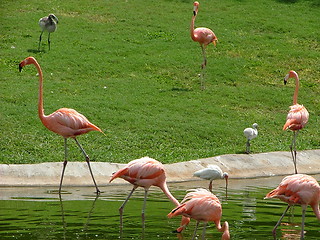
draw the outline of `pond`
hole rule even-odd
[[[169,219],[165,216],[175,207],[157,187],[150,187],[145,216],[145,228],[142,224],[141,214],[144,192],[142,188],[138,188],[126,206],[123,218],[123,228],[120,229],[118,209],[131,189],[130,183],[123,185],[113,185],[100,187],[103,192],[96,198],[93,187],[63,188],[64,192],[61,200],[53,187],[39,187],[31,188],[27,187],[1,188],[0,207],[1,211],[0,218],[0,239],[138,239],[191,239],[196,222],[192,220],[186,230],[182,234],[172,233],[180,224],[181,217]],[[283,177],[271,177],[266,178],[241,180],[237,179],[229,179],[228,199],[226,199],[223,180],[214,182],[214,192],[222,202],[223,208],[222,221],[229,221],[231,239],[273,239],[271,232],[287,205],[278,199],[264,200],[264,196],[272,189],[276,187]],[[296,205],[291,212],[287,213],[277,231],[277,239],[299,239],[301,226],[301,207]],[[187,189],[201,187],[208,188],[208,181],[193,181],[180,183],[169,183],[169,188],[173,194],[179,201],[183,199]],[[306,214],[305,239],[319,239],[320,233],[320,224],[309,206]],[[221,239],[221,234],[215,228],[213,222],[207,226],[206,239]],[[197,233],[197,238],[201,240],[202,226],[201,223]],[[320,175],[314,177],[319,180]]]

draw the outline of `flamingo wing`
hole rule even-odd
[[[289,129],[294,131],[297,130],[301,129],[307,124],[309,116],[309,114],[307,110],[303,105],[296,104],[292,106],[290,106],[290,110],[287,116],[287,120],[284,126],[283,125],[283,130]]]
[[[69,137],[74,137],[86,133],[90,131],[98,131],[102,132],[100,128],[91,123],[85,116],[77,112],[76,110],[67,108],[62,108],[45,117],[43,123],[48,129],[61,135],[66,138]]]

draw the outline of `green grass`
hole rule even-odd
[[[281,131],[295,90],[292,78],[287,86],[283,86],[283,78],[291,68],[299,73],[300,79],[299,103],[306,106],[310,114],[309,124],[298,134],[298,149],[320,149],[320,79],[320,50],[319,46],[320,30],[319,25],[320,5],[318,0],[282,1],[270,0],[266,1],[252,0],[201,1],[196,26],[204,26],[213,29],[219,40],[217,47],[211,45],[207,47],[208,63],[206,73],[206,89],[201,91],[199,76],[202,58],[200,46],[189,38],[189,28],[193,7],[193,1],[141,1],[104,1],[100,0],[58,1],[42,2],[31,0],[13,4],[14,1],[2,0],[0,4],[0,82],[1,119],[0,163],[34,163],[63,160],[63,139],[45,128],[37,117],[38,80],[34,66],[26,66],[21,74],[18,70],[18,63],[30,55],[36,57],[44,73],[44,101],[46,115],[62,107],[74,108],[103,130],[106,136],[97,132],[91,132],[78,138],[92,159],[97,161],[126,162],[146,155],[166,163],[189,160],[231,153],[242,153],[245,149],[245,140],[242,131],[256,121],[260,126],[259,137],[252,142],[252,152],[288,151],[292,133]],[[41,53],[37,51],[40,30],[36,21],[52,12],[59,18],[58,30],[51,35],[51,50],[49,51],[44,33]],[[75,144],[69,139],[70,160],[77,161],[83,160]]]

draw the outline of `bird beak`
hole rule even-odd
[[[193,15],[196,16],[196,11],[193,11]]]
[[[284,78],[284,85],[288,84],[287,83],[288,77],[289,79],[289,74],[287,74]]]

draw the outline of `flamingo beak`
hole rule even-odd
[[[19,72],[21,72],[23,67],[21,62],[19,65]]]
[[[289,74],[287,74],[284,78],[284,85],[288,84],[287,83],[288,77],[289,79]]]

